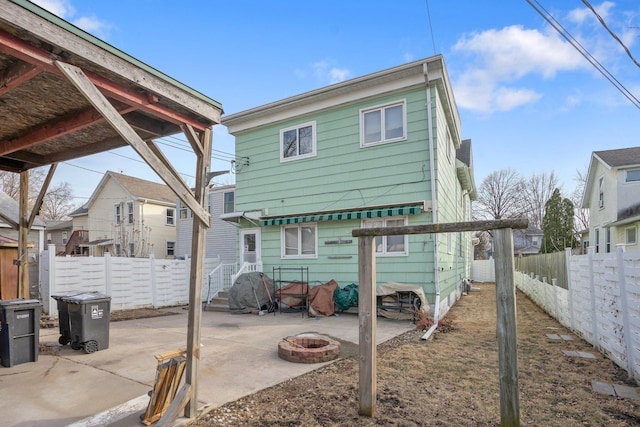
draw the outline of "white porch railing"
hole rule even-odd
[[[261,261],[256,263],[251,263],[245,262],[242,266],[238,272],[231,277],[231,284],[233,284],[238,276],[239,276],[244,273],[255,272],[262,272],[263,270],[263,266]]]
[[[204,303],[209,303],[211,299],[217,296],[220,291],[230,288],[235,280],[237,268],[237,263],[233,263],[231,264],[220,264],[209,273],[207,277],[207,290],[204,299]]]

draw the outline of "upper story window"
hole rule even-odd
[[[116,203],[118,204],[114,204],[114,223],[115,225],[119,225],[121,223],[122,219],[122,207],[120,203]]]
[[[224,214],[234,212],[235,210],[235,194],[234,190],[229,192],[225,192],[223,195],[223,212]]]
[[[179,218],[181,219],[185,219],[192,218],[193,216],[192,211],[188,208],[186,204],[180,200],[178,200],[179,214]]]
[[[282,226],[282,258],[317,258],[317,225],[314,223],[304,223],[302,224]]]
[[[627,170],[626,173],[626,182],[636,182],[640,181],[640,169],[634,169],[632,170]]]
[[[600,177],[598,182],[599,194],[599,207],[602,208],[604,207],[604,196],[605,198],[604,191],[604,177]]]
[[[637,228],[635,226],[631,227],[625,228],[625,243],[631,245],[636,244],[637,242]]]
[[[133,201],[129,201],[126,203],[127,207],[127,221],[129,224],[133,224],[134,220],[134,206]]]
[[[406,235],[400,235],[398,236],[376,236],[375,240],[376,250],[376,256],[403,256],[408,254],[408,244]],[[389,217],[373,220],[363,220],[363,228],[394,227],[406,226],[406,217],[398,218]]]
[[[360,146],[363,147],[402,140],[406,138],[406,103],[404,100],[390,104],[360,110]]]
[[[316,122],[314,121],[292,127],[280,130],[280,155],[281,161],[287,161],[316,156]]]
[[[167,208],[166,213],[166,225],[175,225],[175,209],[171,208]]]

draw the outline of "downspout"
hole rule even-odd
[[[426,85],[428,135],[429,151],[430,179],[431,191],[432,223],[438,224],[438,215],[436,191],[434,151],[432,120],[432,107],[427,63],[423,63],[423,73],[425,77]],[[428,339],[438,326],[439,316],[440,297],[439,274],[438,251],[438,233],[433,233],[434,255],[434,281],[436,297],[434,309],[433,324],[430,328],[421,338],[425,340]]]

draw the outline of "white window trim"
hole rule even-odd
[[[640,183],[640,179],[636,180],[629,180],[628,176],[629,174],[629,172],[639,172],[640,170],[640,169],[635,168],[633,169],[629,169],[625,171],[625,184],[633,184]]]
[[[359,110],[360,130],[360,148],[365,148],[380,145],[407,140],[407,116],[406,99],[405,99],[395,101],[370,107],[364,108]],[[384,126],[381,127],[381,140],[376,142],[369,143],[365,143],[365,132],[364,127],[365,123],[364,118],[365,113],[367,113],[378,110],[382,110],[386,108],[395,106],[398,105],[402,105],[403,109],[402,115],[403,127],[403,136],[386,140],[384,138]]]
[[[632,227],[627,227],[624,229],[625,239],[625,244],[630,245],[636,245],[638,242],[637,227],[635,226],[630,226]],[[630,242],[628,238],[628,230],[632,230],[631,229],[633,230],[635,240],[634,242]]]
[[[309,222],[304,222],[304,223],[284,225],[281,226],[281,259],[318,259],[318,230],[317,223]],[[289,228],[298,228],[298,251],[300,252],[302,243],[300,237],[300,227],[313,227],[315,231],[314,254],[312,255],[301,254],[291,255],[286,254],[286,245],[285,230]]]
[[[123,222],[122,213],[123,208],[121,203],[114,203],[114,223],[115,225],[119,225]]]
[[[311,157],[315,157],[317,153],[316,121],[311,121],[304,123],[300,124],[281,129],[280,132],[279,144],[280,148],[280,163],[294,161],[302,159]],[[284,137],[284,133],[291,130],[303,128],[311,125],[312,139],[312,149],[311,153],[303,154],[299,154],[295,156],[288,157],[284,157],[283,142]]]
[[[223,192],[222,199],[222,210],[223,214],[235,212],[235,192],[236,191],[232,190],[231,191],[227,191]],[[231,208],[231,210],[227,210],[226,207],[226,203],[225,196],[228,194],[233,194],[233,205]]]
[[[384,251],[380,252],[375,251],[376,257],[405,257],[409,255],[409,242],[408,235],[404,235],[404,252],[387,252],[386,249],[387,246],[386,241],[387,236],[381,236],[383,241],[382,246]],[[376,221],[382,221],[383,225],[381,226],[385,227],[386,221],[391,220],[403,220],[404,226],[408,225],[408,216],[395,216],[393,217],[387,217],[363,220],[362,220],[361,224],[361,228],[366,228],[366,223]],[[375,243],[375,237],[374,239],[374,245]]]
[[[174,241],[166,241],[165,248],[165,253],[167,257],[172,256],[176,257],[175,256],[176,246],[176,242]],[[169,254],[169,244],[172,244],[173,246],[173,254]]]
[[[134,210],[134,202],[132,201],[127,201],[126,203],[126,207],[127,213],[126,211],[127,219],[127,223],[132,224],[134,223],[134,215],[135,217]]]
[[[169,226],[173,226],[172,227],[176,225],[176,209],[174,208],[167,208],[165,212],[165,225]],[[171,223],[169,223],[169,218],[171,217],[173,222]],[[169,215],[170,210],[171,211],[173,212],[172,215]]]

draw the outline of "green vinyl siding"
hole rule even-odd
[[[430,87],[432,110],[427,112],[427,90],[422,86],[327,109],[241,132],[236,135],[236,157],[248,160],[248,165],[236,169],[236,211],[260,210],[263,215],[274,216],[318,212],[421,201],[431,202],[428,114],[432,115],[434,155],[439,222],[470,220],[458,200],[462,195],[455,168],[455,147],[451,146],[451,159],[446,157],[446,128],[454,125],[448,121],[435,86]],[[362,227],[361,221],[321,221],[317,223],[317,259],[281,259],[281,227],[277,225],[261,227],[262,263],[267,274],[276,266],[308,266],[311,284],[324,283],[334,278],[342,287],[358,281],[358,240],[351,237],[352,230]],[[470,243],[468,236],[463,233],[453,235],[453,254],[448,254],[445,235],[438,235],[437,256],[434,252],[435,235],[408,235],[408,255],[376,257],[376,282],[381,284],[389,281],[422,285],[431,305],[435,299],[435,255],[438,261],[440,289],[443,299],[454,294],[464,275],[465,263],[457,245]],[[406,140],[360,148],[360,110],[404,100],[406,111]],[[316,156],[284,162],[280,161],[280,130],[315,121],[316,137]],[[432,213],[407,216],[407,225],[428,224],[433,222]],[[326,244],[335,240],[352,241],[344,244]],[[457,130],[450,132],[452,138],[459,135]]]

